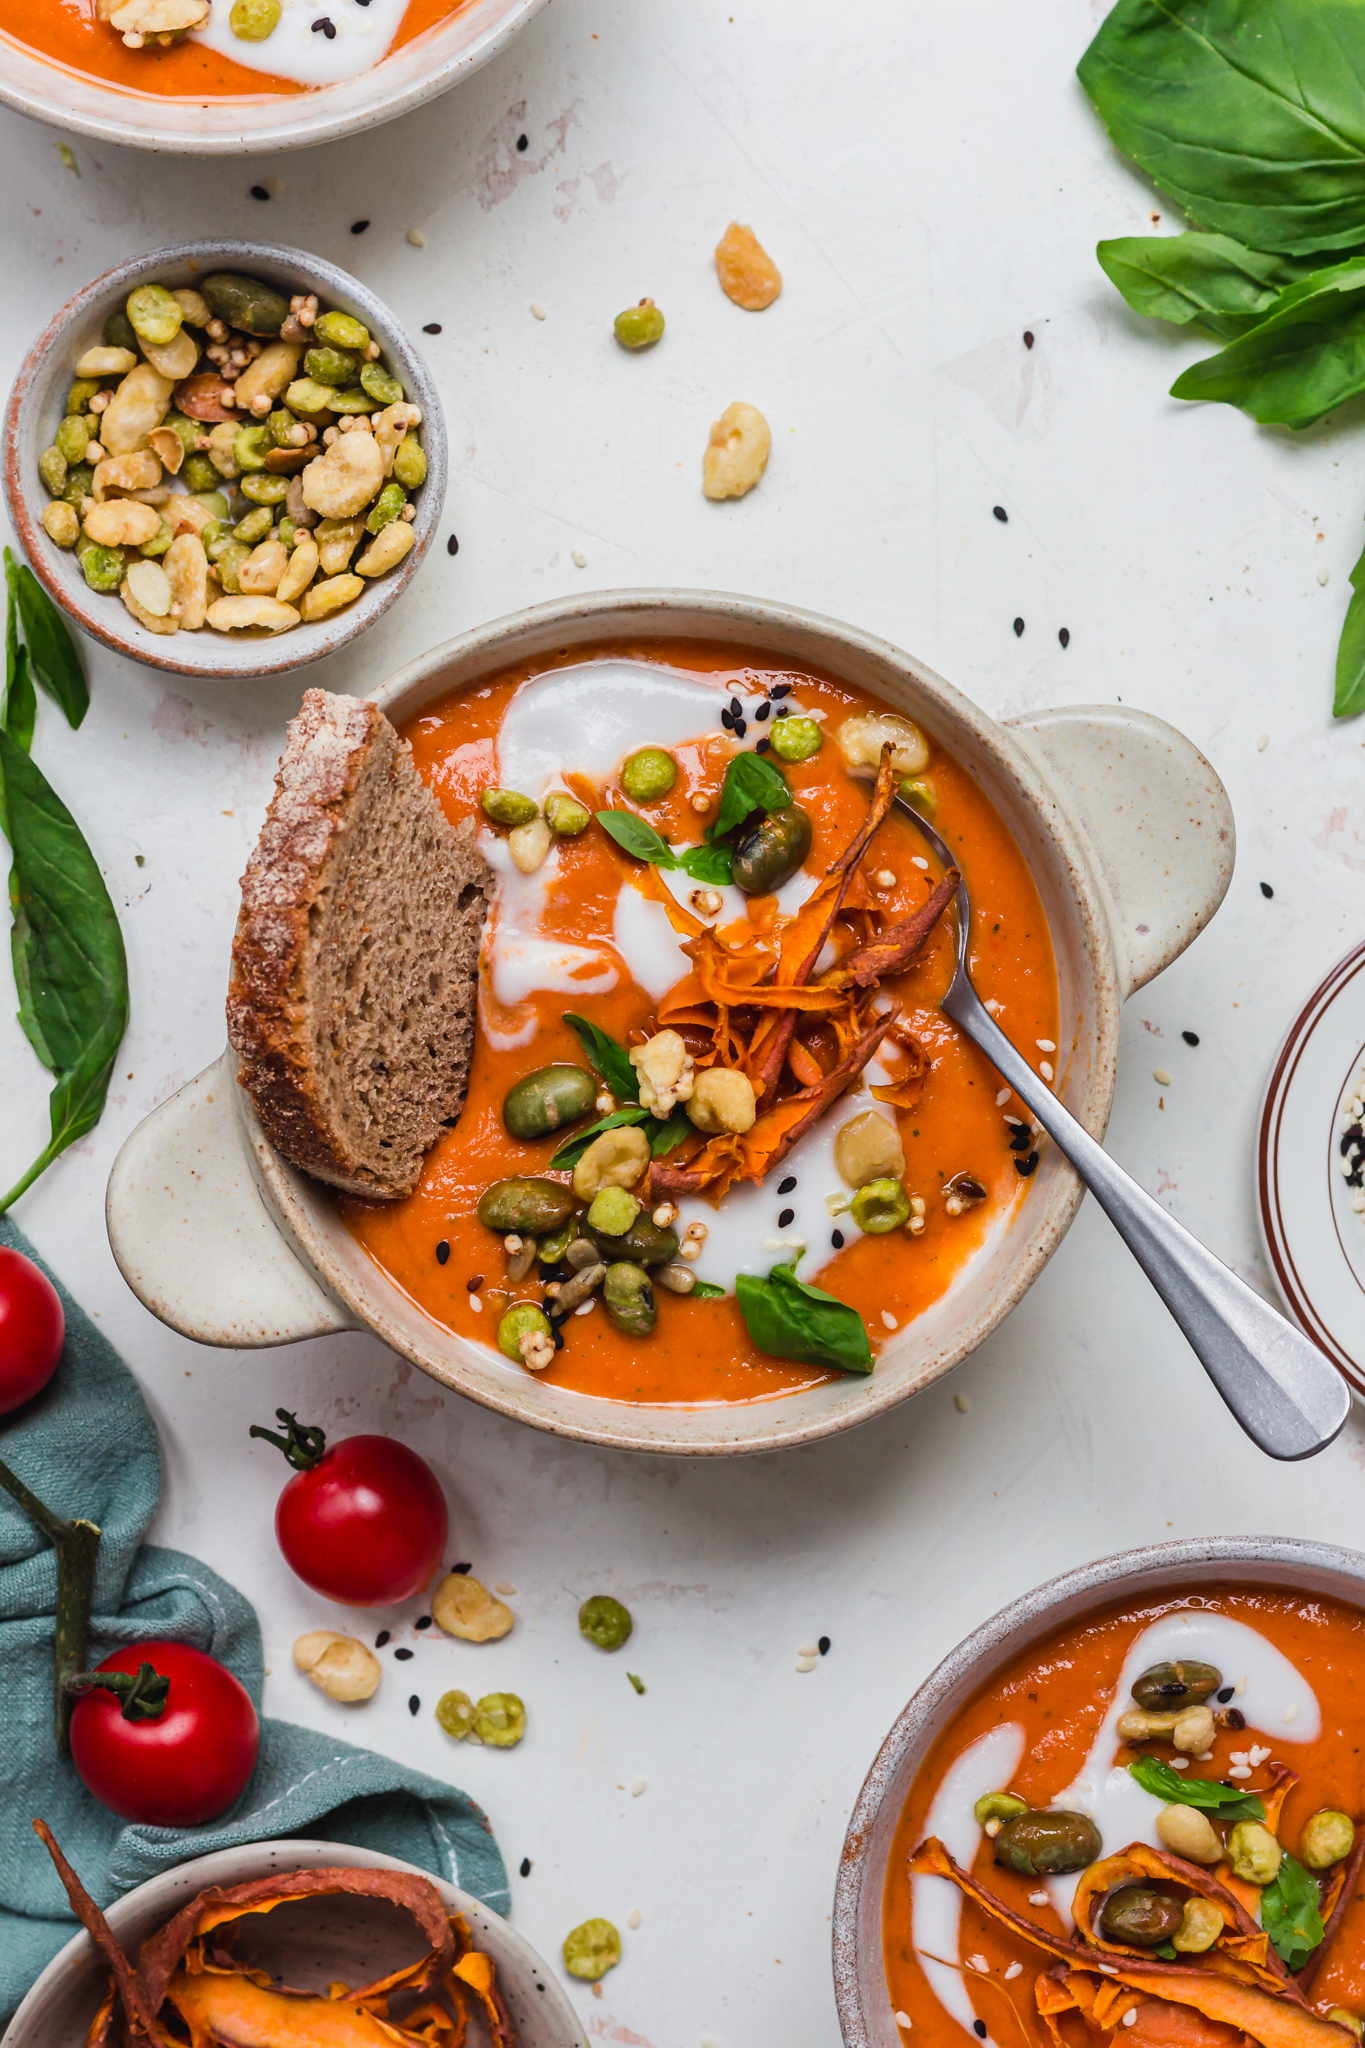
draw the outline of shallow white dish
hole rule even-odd
[[[1365,1395],[1365,1216],[1352,1211],[1348,1183],[1340,1168],[1341,1115],[1365,1058],[1365,945],[1363,941],[1339,961],[1304,1005],[1279,1051],[1262,1105],[1257,1152],[1258,1209],[1264,1245],[1281,1294],[1293,1317],[1334,1363],[1355,1392]]]
[[[299,1868],[352,1867],[392,1870],[425,1877],[435,1885],[448,1909],[463,1914],[478,1947],[490,1954],[522,2048],[587,2048],[582,2031],[557,1978],[505,1920],[450,1884],[396,1858],[342,1844],[304,1840],[280,1840],[227,1849],[189,1861],[132,1890],[105,1915],[117,1940],[135,1958],[138,1945],[198,1892],[210,1885],[229,1886]],[[282,1917],[277,1940],[269,1941],[271,1967],[296,1989],[324,1989],[331,1979],[363,1983],[425,1951],[409,1925],[387,1902],[340,1896],[278,1910],[295,1917],[295,1939],[306,1929],[307,1967],[281,1968],[293,1945]],[[90,1936],[82,1930],[49,1962],[13,2016],[0,2048],[82,2048],[109,1974]],[[470,2048],[480,2048],[486,2037],[475,2020],[471,2025]],[[267,1937],[254,1936],[251,1950],[266,1959]]]

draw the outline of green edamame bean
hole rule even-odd
[[[468,1694],[461,1690],[451,1690],[442,1695],[435,1708],[435,1717],[443,1731],[454,1740],[463,1740],[468,1736],[473,1726],[476,1712],[474,1703]]]
[[[169,344],[179,332],[183,321],[183,311],[168,289],[157,284],[149,284],[137,288],[129,295],[125,308],[128,319],[139,341],[158,347]]]
[[[938,798],[934,785],[924,777],[904,777],[898,785],[898,794],[917,811],[931,821],[938,809]]]
[[[309,378],[299,378],[290,383],[284,395],[284,402],[290,413],[306,421],[316,423],[323,417],[341,409],[336,405],[337,393],[333,388]]]
[[[547,824],[556,836],[577,837],[592,823],[591,813],[573,798],[562,792],[555,792],[545,798],[543,812]]]
[[[283,503],[287,496],[289,479],[284,476],[266,472],[254,472],[241,477],[239,488],[244,496],[253,503],[262,506],[273,506]]]
[[[69,465],[84,460],[85,451],[91,440],[95,438],[93,416],[77,415],[68,415],[60,422],[55,435],[55,445]]]
[[[608,1266],[602,1287],[604,1307],[611,1322],[625,1334],[642,1337],[651,1334],[656,1326],[657,1312],[653,1288],[644,1267],[628,1261],[620,1261]]]
[[[503,1120],[510,1135],[523,1141],[544,1137],[588,1114],[594,1105],[597,1086],[594,1076],[584,1069],[570,1064],[553,1064],[522,1077],[506,1094],[503,1107]]]
[[[579,1235],[577,1220],[571,1217],[564,1225],[539,1240],[537,1248],[537,1259],[542,1265],[553,1266],[561,1263],[569,1246]]]
[[[648,1268],[664,1265],[677,1257],[679,1248],[678,1234],[673,1228],[657,1226],[647,1212],[640,1212],[624,1231],[614,1234],[591,1222],[591,1208],[583,1232],[597,1247],[603,1258],[609,1261],[625,1261]]]
[[[524,1363],[520,1340],[529,1335],[551,1335],[551,1328],[547,1316],[537,1304],[524,1302],[516,1304],[505,1313],[499,1322],[496,1341],[499,1349],[506,1357],[519,1364]]]
[[[526,1710],[519,1696],[509,1693],[492,1693],[481,1698],[477,1704],[470,1734],[472,1739],[494,1747],[513,1747],[523,1738],[526,1727]]]
[[[359,359],[354,353],[332,347],[323,346],[310,349],[303,358],[303,368],[306,375],[317,383],[333,387],[344,387],[353,381],[357,372]]]
[[[139,551],[143,556],[154,559],[165,554],[174,538],[174,530],[167,519],[163,515],[158,531],[150,539],[139,546]]]
[[[1176,1898],[1147,1887],[1134,1885],[1121,1888],[1108,1898],[1099,1916],[1100,1930],[1109,1940],[1137,1947],[1154,1948],[1167,1941],[1181,1928],[1184,1907]]]
[[[624,1645],[634,1629],[631,1615],[623,1604],[611,1596],[597,1595],[585,1600],[579,1610],[578,1623],[581,1634],[603,1651],[613,1651]]]
[[[574,1200],[571,1188],[560,1182],[534,1177],[513,1177],[496,1182],[486,1189],[477,1206],[478,1219],[484,1227],[500,1234],[517,1233],[537,1236],[558,1229],[573,1214]]]
[[[737,843],[732,864],[733,881],[748,895],[773,893],[800,870],[811,843],[811,823],[808,814],[798,806],[790,805],[766,815],[755,827],[741,835]]]
[[[384,407],[401,402],[404,397],[404,390],[400,381],[377,361],[365,361],[360,368],[359,380],[363,389],[379,406]]]
[[[1098,1859],[1103,1846],[1099,1831],[1091,1817],[1071,1811],[1028,1811],[1005,1821],[995,1839],[994,1862],[1025,1875],[1063,1874],[1083,1869]]]
[[[318,340],[341,349],[360,352],[367,348],[370,338],[369,331],[360,320],[338,310],[329,310],[315,319],[313,331]]]
[[[77,559],[88,587],[93,591],[104,594],[115,592],[119,589],[124,573],[124,557],[119,549],[88,542],[77,549]]]
[[[258,279],[236,273],[214,273],[203,279],[198,288],[214,314],[228,325],[256,337],[276,337],[289,312],[288,300],[278,292]]]
[[[54,443],[42,452],[38,459],[38,468],[41,479],[51,496],[60,497],[65,487],[68,469],[68,460],[59,446]]]
[[[636,351],[653,346],[661,339],[665,329],[665,317],[652,301],[646,299],[618,314],[614,322],[614,333],[618,342],[626,349]]]
[[[910,1200],[899,1180],[887,1177],[873,1180],[861,1187],[851,1199],[850,1212],[854,1221],[867,1234],[884,1234],[905,1224],[911,1216]]]
[[[126,348],[137,354],[139,348],[138,337],[126,312],[120,307],[109,314],[103,324],[101,338],[105,346]]]
[[[1027,1802],[1006,1792],[995,1791],[984,1795],[975,1802],[973,1810],[976,1821],[982,1828],[991,1819],[1003,1821],[1028,1811]]]
[[[235,0],[229,15],[229,25],[233,34],[240,39],[255,42],[263,41],[271,35],[279,22],[282,10],[280,0]]]
[[[274,522],[268,506],[259,506],[239,520],[232,530],[234,539],[251,547],[263,540],[270,531]]]
[[[656,801],[669,794],[677,779],[677,766],[672,756],[661,748],[649,747],[638,751],[626,760],[621,771],[622,790],[632,801],[642,803]]]
[[[90,400],[101,391],[103,385],[96,379],[77,379],[72,385],[68,393],[65,409],[66,415],[79,415],[88,411]]]
[[[263,470],[265,466],[265,456],[272,444],[264,424],[256,423],[242,428],[236,435],[233,442],[233,456],[239,470],[243,472]]]
[[[207,455],[202,453],[195,453],[187,456],[179,473],[191,493],[210,492],[214,490],[219,480],[219,473]]]
[[[619,1237],[629,1230],[641,1213],[642,1205],[638,1198],[622,1187],[609,1185],[600,1189],[593,1197],[586,1215],[586,1228],[589,1233],[603,1233],[612,1237]]]
[[[494,823],[514,827],[531,822],[539,813],[534,800],[516,791],[497,788],[483,790],[480,801],[484,812]]]
[[[250,546],[231,538],[211,557],[217,574],[225,592],[232,595],[241,594],[239,570],[251,552]]]
[[[296,544],[299,530],[292,518],[286,515],[278,521],[276,529],[276,536],[288,550],[292,550]]]
[[[821,729],[817,721],[801,716],[788,715],[774,720],[770,728],[771,750],[788,762],[799,762],[813,757],[819,750],[822,743]]]
[[[290,438],[292,431],[297,424],[294,414],[281,405],[277,405],[266,418],[264,424],[267,434],[274,448],[290,448],[295,445]]]
[[[410,431],[396,447],[393,463],[393,476],[410,491],[415,490],[424,482],[427,472],[426,456],[416,435]]]
[[[407,494],[400,483],[391,481],[385,484],[370,511],[366,521],[367,532],[376,534],[398,517],[407,501]]]
[[[84,461],[69,467],[62,497],[68,503],[79,509],[84,497],[92,493],[94,478],[93,467]]]
[[[333,400],[334,409],[341,415],[367,415],[380,409],[376,401],[358,384],[343,389],[336,394]]]
[[[595,1918],[584,1922],[565,1937],[562,1950],[565,1967],[569,1974],[586,1981],[597,1981],[621,1961],[621,1938],[613,1924],[603,1918]]]
[[[1183,1659],[1176,1662],[1161,1663],[1143,1672],[1133,1683],[1130,1694],[1138,1705],[1148,1711],[1180,1711],[1187,1707],[1204,1704],[1223,1684],[1222,1674],[1216,1667],[1194,1660]]]

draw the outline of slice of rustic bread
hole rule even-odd
[[[229,1040],[241,1060],[239,1075],[271,1140],[284,1157],[310,1174],[352,1193],[397,1200],[413,1190],[429,1147],[458,1117],[464,1100],[476,1013],[479,948],[494,877],[473,842],[473,821],[456,831],[417,775],[408,748],[382,713],[369,702],[309,688],[289,729],[270,810],[244,876],[227,1007]]]

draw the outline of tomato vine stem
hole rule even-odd
[[[86,1519],[66,1520],[55,1513],[0,1459],[0,1484],[51,1542],[57,1555],[57,1589],[54,1638],[54,1726],[58,1749],[69,1754],[69,1725],[73,1699],[69,1682],[85,1670],[95,1567],[101,1536],[100,1526]]]

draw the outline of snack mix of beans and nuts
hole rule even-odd
[[[203,628],[279,632],[325,619],[356,601],[369,582],[398,566],[414,544],[412,494],[423,484],[427,464],[417,432],[423,421],[362,321],[302,293],[289,297],[253,277],[220,272],[187,289],[141,284],[104,324],[102,340],[81,355],[57,433],[38,461],[50,499],[41,520],[54,544],[74,551],[91,591],[118,595],[141,626],[161,636]]]

